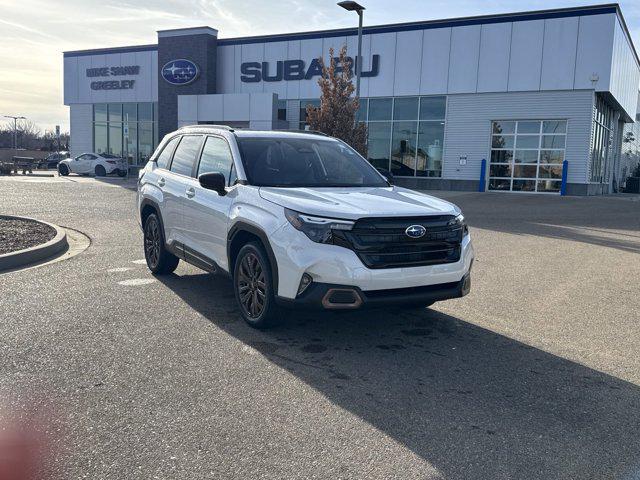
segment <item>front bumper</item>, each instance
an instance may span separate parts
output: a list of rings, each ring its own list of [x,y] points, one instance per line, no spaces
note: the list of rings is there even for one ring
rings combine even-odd
[[[297,299],[297,294],[302,276],[306,273],[312,278],[314,284],[323,284],[354,287],[365,293],[370,292],[417,288],[448,285],[460,282],[469,272],[474,258],[474,251],[470,235],[466,235],[462,241],[460,258],[457,262],[433,265],[382,269],[368,269],[352,250],[339,246],[313,243],[305,234],[295,230],[288,222],[268,237],[277,262],[278,276],[277,296],[284,301]]]
[[[396,289],[363,291],[358,287],[343,285],[316,283],[312,283],[304,292],[294,299],[277,298],[277,302],[282,306],[293,308],[323,309],[332,310],[351,310],[363,308],[372,308],[399,305],[405,306],[420,305],[428,305],[438,301],[463,297],[470,292],[471,284],[470,271],[459,282]]]

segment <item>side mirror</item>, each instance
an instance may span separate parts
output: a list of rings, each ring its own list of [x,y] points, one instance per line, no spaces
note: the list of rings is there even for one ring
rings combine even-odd
[[[198,178],[199,182],[202,187],[206,189],[216,191],[220,196],[224,196],[227,193],[225,189],[226,185],[226,181],[225,177],[222,173],[218,172],[211,172],[202,174]]]
[[[393,174],[389,170],[381,168],[376,168],[379,173],[385,177],[390,184],[393,184],[393,180],[394,178]]]

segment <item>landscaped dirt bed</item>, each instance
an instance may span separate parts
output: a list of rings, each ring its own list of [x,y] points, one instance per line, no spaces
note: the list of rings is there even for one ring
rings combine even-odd
[[[54,238],[56,234],[56,230],[48,225],[30,220],[0,218],[0,255],[19,250],[28,248],[45,243]]]

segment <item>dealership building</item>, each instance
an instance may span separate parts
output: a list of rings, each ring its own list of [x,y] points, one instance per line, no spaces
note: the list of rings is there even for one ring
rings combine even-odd
[[[635,165],[637,154],[625,144],[640,136],[637,126],[639,106],[640,63],[618,4],[364,27],[362,42],[362,67],[359,120],[368,126],[368,160],[377,167],[391,170],[399,184],[413,188],[558,193],[565,165],[567,194],[598,194],[616,191]],[[328,60],[330,47],[337,53],[344,44],[350,57],[356,58],[358,38],[356,28],[221,39],[214,28],[202,27],[158,31],[158,44],[64,52],[64,103],[70,107],[71,149],[73,155],[92,151],[127,156],[132,165],[144,165],[163,135],[189,124],[224,124],[239,128],[266,129],[306,129],[306,104],[319,105],[320,56]]]

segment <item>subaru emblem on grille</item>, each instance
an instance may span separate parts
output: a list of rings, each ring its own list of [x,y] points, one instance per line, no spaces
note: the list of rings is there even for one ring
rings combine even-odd
[[[411,225],[405,230],[405,234],[410,237],[413,238],[420,238],[425,235],[426,231],[425,227],[421,225]]]

